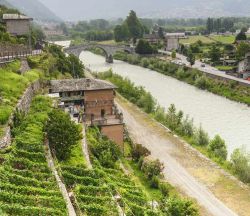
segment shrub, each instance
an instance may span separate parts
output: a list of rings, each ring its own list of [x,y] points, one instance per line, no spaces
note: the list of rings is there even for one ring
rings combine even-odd
[[[227,158],[227,148],[224,140],[218,135],[216,135],[213,140],[211,140],[208,147],[208,151],[217,157],[223,159],[221,160],[226,160]]]
[[[199,88],[204,90],[208,88],[209,88],[209,84],[210,86],[208,78],[204,75],[201,76],[197,77],[195,81],[195,86]]]
[[[231,156],[231,162],[234,172],[239,176],[240,180],[246,183],[250,183],[250,156],[242,149],[236,149]]]
[[[209,138],[207,133],[203,130],[201,126],[200,126],[195,133],[194,141],[196,145],[203,146],[207,146],[209,143]]]
[[[170,188],[172,187],[167,183],[163,182],[159,184],[159,188],[163,196],[165,197],[169,196]]]
[[[151,153],[148,149],[144,147],[140,144],[137,144],[133,146],[132,151],[132,156],[133,160],[138,161],[140,161],[138,160],[142,157],[145,157],[151,154]]]
[[[158,160],[151,161],[146,158],[145,157],[143,164],[141,168],[142,170],[145,174],[147,178],[151,180],[154,176],[159,176],[164,168],[163,164],[157,159]]]
[[[178,197],[172,197],[168,199],[167,200],[163,205],[163,212],[167,214],[167,215],[176,216],[197,216],[199,215],[197,207],[194,204],[191,200],[176,198]]]
[[[153,188],[158,189],[159,187],[159,181],[160,183],[159,177],[155,176],[153,176],[150,182],[150,186]]]
[[[119,156],[121,155],[121,152],[118,146],[118,145],[111,141],[106,137],[102,136],[100,132],[97,128],[90,128],[88,132],[88,137],[90,148],[90,150],[94,156],[98,159],[101,165],[108,168],[114,168],[115,166],[116,161],[119,160]]]

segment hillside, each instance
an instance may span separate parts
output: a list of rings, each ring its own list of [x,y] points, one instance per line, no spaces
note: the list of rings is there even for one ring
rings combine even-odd
[[[4,5],[8,7],[12,7],[17,9],[23,13],[33,18],[38,21],[56,21],[60,22],[61,20],[60,18],[56,16],[53,12],[38,0],[21,0],[23,1],[17,0],[0,0],[0,4]]]

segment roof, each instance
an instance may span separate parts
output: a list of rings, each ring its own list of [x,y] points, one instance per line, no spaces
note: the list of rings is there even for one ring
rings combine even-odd
[[[103,80],[95,79],[84,78],[82,79],[75,79],[55,80],[51,80],[50,83],[50,92],[53,93],[65,92],[74,91],[85,91],[100,90],[113,89],[117,88],[117,87],[109,82]]]
[[[144,34],[143,37],[145,39],[159,39],[159,36],[156,34]]]
[[[185,33],[165,33],[167,34],[164,36],[168,37],[177,37],[175,38],[180,37],[185,37]]]
[[[18,14],[3,14],[3,20],[33,20],[33,19],[27,16],[22,15]]]

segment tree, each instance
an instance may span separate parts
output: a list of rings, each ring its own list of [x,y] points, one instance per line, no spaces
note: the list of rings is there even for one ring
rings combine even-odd
[[[69,54],[68,58],[67,56],[69,66],[71,73],[71,75],[75,78],[85,77],[84,76],[84,66],[80,60],[79,59],[79,58],[72,54]]]
[[[219,61],[221,56],[221,52],[219,48],[215,45],[213,45],[211,49],[209,51],[209,56],[211,60],[211,61],[215,63]]]
[[[149,44],[149,42],[142,39],[140,39],[135,49],[136,53],[141,54],[150,54],[154,53],[154,51],[153,47]]]
[[[141,38],[142,38],[144,31],[143,32],[143,27],[138,18],[137,17],[136,13],[132,10],[131,10],[128,17],[126,18],[125,23],[127,24],[129,32],[130,37],[132,38],[135,43],[136,39]]]
[[[242,41],[237,45],[236,52],[236,56],[239,60],[245,57],[245,56],[250,50],[250,45],[247,43]]]
[[[226,160],[227,158],[227,148],[224,140],[218,135],[216,135],[213,140],[211,140],[208,147],[208,151],[217,157],[223,159],[221,160]]]
[[[201,126],[200,126],[198,130],[196,131],[194,139],[195,144],[201,146],[207,146],[209,143],[209,138],[207,133],[203,130]]]
[[[162,39],[164,39],[165,38],[164,33],[164,31],[162,27],[159,27],[158,32],[158,36]]]
[[[244,31],[242,29],[240,32],[236,37],[236,41],[248,40],[247,39],[247,37]]]
[[[49,118],[46,126],[46,130],[49,142],[51,149],[55,152],[56,156],[59,160],[67,160],[70,155],[72,147],[77,144],[77,143],[81,138],[81,132],[79,127],[72,120],[71,122],[70,116],[63,111],[58,109],[53,109],[51,113],[49,113]]]
[[[114,38],[116,42],[119,42],[128,40],[129,35],[128,26],[125,24],[121,25],[117,25],[114,30]]]
[[[192,52],[192,51],[189,50],[187,54],[187,61],[190,63],[191,67],[195,64],[195,56]]]
[[[146,158],[144,160],[141,168],[142,170],[150,181],[154,176],[159,176],[164,168],[164,166],[158,159],[153,161],[150,160]]]
[[[151,153],[148,149],[144,147],[140,144],[135,144],[137,145],[133,146],[132,153],[131,152],[133,160],[135,160],[137,163],[141,157],[146,157],[150,155]]]
[[[212,18],[208,18],[207,23],[207,27],[206,25],[207,31],[209,34],[213,32],[214,25],[213,24],[213,19]]]
[[[250,183],[250,158],[245,151],[246,150],[240,149],[236,149],[231,156],[231,163],[234,171],[239,177],[242,181],[246,183]]]
[[[172,59],[175,59],[176,57],[176,51],[172,51],[171,55]]]

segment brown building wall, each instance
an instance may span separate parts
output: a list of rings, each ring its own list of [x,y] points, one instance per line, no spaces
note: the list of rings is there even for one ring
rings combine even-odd
[[[124,125],[122,124],[118,125],[112,125],[102,126],[101,129],[102,134],[106,135],[108,138],[116,143],[122,148],[123,148],[123,143],[124,139],[123,141]]]
[[[30,21],[28,20],[8,20],[7,22],[6,20],[7,32],[9,32],[10,34],[17,35],[24,35],[29,33],[29,31]]]
[[[103,110],[104,110],[106,115],[110,115],[112,114],[112,110],[114,98],[114,91],[112,90],[97,90],[95,91],[86,91],[84,95],[85,101],[85,112],[87,115],[88,116],[92,114],[94,114],[96,118],[97,117],[101,116],[102,109]]]

